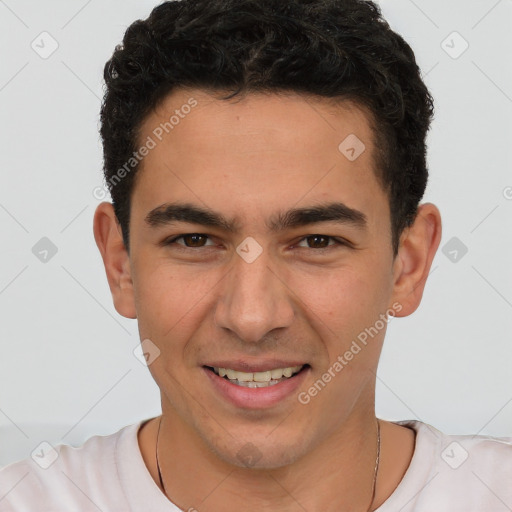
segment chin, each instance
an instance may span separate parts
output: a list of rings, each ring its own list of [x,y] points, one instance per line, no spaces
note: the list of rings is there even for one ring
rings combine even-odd
[[[227,446],[209,445],[213,452],[221,459],[228,464],[242,468],[257,470],[265,470],[282,468],[295,462],[305,454],[306,450],[303,440],[297,440],[295,444],[291,445],[289,439],[278,442],[270,442],[268,437],[263,436],[257,439],[252,438],[252,441],[245,442],[241,440],[235,444],[231,443]]]

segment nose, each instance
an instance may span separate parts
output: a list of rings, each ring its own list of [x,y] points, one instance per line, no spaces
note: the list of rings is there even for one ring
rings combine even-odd
[[[274,329],[289,327],[294,319],[293,294],[286,285],[283,278],[279,275],[278,266],[273,264],[268,252],[264,250],[255,260],[249,263],[237,254],[233,258],[233,268],[221,282],[215,313],[215,324],[222,328],[229,329],[245,342],[250,343],[256,343]]]

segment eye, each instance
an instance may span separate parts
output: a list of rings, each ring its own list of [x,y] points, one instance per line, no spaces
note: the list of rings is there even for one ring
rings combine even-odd
[[[312,242],[305,248],[310,248],[319,250],[326,249],[333,246],[338,246],[347,245],[346,243],[339,239],[330,236],[319,234],[312,234],[314,235],[309,235],[300,240],[299,244],[306,240],[306,244],[308,241]],[[331,244],[327,243],[330,241],[334,242]]]
[[[184,246],[186,248],[199,248],[207,246],[201,242],[209,241],[208,235],[197,233],[187,233],[189,234],[184,234],[165,241],[163,245],[170,245],[175,244]],[[184,244],[178,243],[176,241],[183,238]],[[216,245],[212,243],[211,245]]]
[[[299,247],[309,249],[314,249],[317,253],[335,246],[348,246],[349,243],[331,236],[319,234],[314,234],[303,237],[295,247]],[[175,245],[180,246],[184,249],[191,248],[196,248],[211,247],[216,245],[211,240],[208,235],[199,233],[187,233],[169,239],[162,242],[164,246]],[[208,240],[212,243],[207,244]],[[306,246],[302,245],[305,241]],[[177,241],[182,240],[182,242]]]

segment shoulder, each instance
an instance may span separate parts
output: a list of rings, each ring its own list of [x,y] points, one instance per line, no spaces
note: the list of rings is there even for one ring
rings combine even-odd
[[[415,430],[420,442],[433,449],[438,456],[436,462],[444,462],[446,466],[453,470],[457,469],[469,462],[468,466],[474,468],[496,468],[498,464],[503,464],[505,468],[512,469],[512,437],[495,437],[487,435],[461,435],[447,434],[424,422],[407,420],[399,423]]]
[[[426,423],[415,420],[407,420],[394,423],[413,429],[416,434],[415,450],[406,474],[395,491],[378,511],[387,512],[397,508],[403,511],[426,512],[434,509],[438,512],[466,512],[486,510],[501,511],[511,510],[512,504],[512,437],[495,437],[484,435],[458,435],[446,434]]]
[[[78,504],[88,510],[98,491],[103,489],[117,478],[116,450],[119,440],[133,432],[138,423],[124,427],[115,433],[106,436],[98,435],[92,436],[80,446],[74,446],[63,444],[53,446],[47,442],[40,443],[29,457],[0,468],[0,511],[34,510],[35,505],[42,510],[58,506],[59,509],[76,509]],[[115,496],[115,486],[111,490]]]

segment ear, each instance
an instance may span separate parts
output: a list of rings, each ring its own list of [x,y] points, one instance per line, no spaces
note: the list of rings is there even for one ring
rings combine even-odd
[[[398,302],[402,307],[395,316],[403,317],[412,314],[418,307],[421,301],[427,278],[429,274],[432,262],[440,243],[442,230],[440,213],[437,207],[429,202],[419,206],[414,223],[403,231],[400,241],[398,252],[394,262],[394,286],[391,304]]]
[[[95,240],[103,260],[110,289],[112,294],[114,305],[118,313],[127,318],[135,319],[136,315],[133,286],[129,256],[123,241],[121,228],[118,221],[111,203],[103,202],[97,208],[94,217],[93,227]]]

